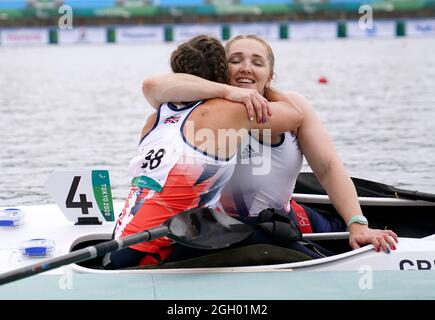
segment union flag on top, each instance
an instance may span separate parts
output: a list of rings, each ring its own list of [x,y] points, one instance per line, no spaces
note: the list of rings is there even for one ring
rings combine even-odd
[[[167,117],[164,121],[163,123],[165,124],[170,123],[176,123],[180,120],[180,116],[169,116],[171,117]]]

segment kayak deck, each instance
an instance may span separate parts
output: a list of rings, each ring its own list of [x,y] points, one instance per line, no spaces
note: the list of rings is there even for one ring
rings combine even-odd
[[[68,253],[73,249],[109,239],[113,230],[114,222],[98,225],[82,225],[78,226],[67,220],[56,205],[22,207],[26,214],[22,225],[14,228],[1,228],[2,238],[0,245],[0,273],[37,262],[39,258],[27,258],[22,256],[18,249],[20,242],[34,238],[45,238],[55,240],[57,246],[52,256],[57,256]],[[355,261],[343,268],[348,269],[355,269],[362,261],[381,260],[386,262],[376,267],[382,270],[400,270],[399,265],[400,261],[408,257],[416,267],[418,260],[434,261],[435,241],[403,238],[396,252],[389,255],[373,252],[371,245],[351,252],[346,239],[318,241],[320,245],[336,253],[333,257],[302,262],[282,263],[267,265],[240,267],[197,269],[193,272],[226,272],[231,271],[250,272],[297,269],[307,267],[320,269],[331,268],[337,271],[338,265],[331,264],[332,260],[344,266],[343,261],[350,261],[353,256]],[[435,217],[435,204],[429,204],[425,202],[400,200],[394,201],[389,201],[389,205],[381,205],[377,202],[363,204],[364,213],[369,217],[372,226],[382,227],[387,226],[395,231],[402,237],[421,238],[433,233]],[[98,264],[91,261],[83,266],[74,265],[73,269],[78,272],[96,272],[111,273],[109,271],[87,268],[87,266],[95,268]],[[128,270],[115,272],[165,272],[181,272],[180,269],[149,269],[145,270]],[[311,203],[303,202],[316,208],[333,210],[329,203],[317,203],[321,197]],[[115,203],[115,213],[120,211],[123,203]],[[53,274],[62,272],[60,268],[48,272]],[[414,267],[408,263],[409,268]],[[397,229],[393,226],[397,225]]]

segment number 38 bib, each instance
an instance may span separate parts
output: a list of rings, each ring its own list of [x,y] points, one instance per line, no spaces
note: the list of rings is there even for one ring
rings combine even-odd
[[[154,126],[142,139],[139,145],[137,155],[130,161],[129,168],[130,173],[133,177],[133,185],[143,188],[146,188],[161,192],[166,182],[168,176],[171,170],[176,164],[190,153],[194,156],[192,148],[187,149],[182,132],[183,124],[190,113],[194,108],[202,103],[201,101],[178,107],[171,103],[166,103],[161,105],[158,111]]]

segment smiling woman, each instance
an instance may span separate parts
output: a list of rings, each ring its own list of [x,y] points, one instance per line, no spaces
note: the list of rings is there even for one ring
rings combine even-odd
[[[0,90],[2,136],[0,140],[2,176],[0,183],[0,206],[29,205],[54,202],[42,186],[51,171],[67,168],[102,166],[109,169],[113,178],[112,190],[115,201],[123,201],[129,181],[125,166],[137,141],[131,138],[143,123],[138,113],[147,115],[151,110],[137,94],[138,85],[145,75],[167,72],[169,51],[174,44],[156,44],[151,46],[137,46],[134,51],[128,46],[70,46],[3,48],[0,53],[8,63],[0,65],[2,86],[11,90]],[[275,71],[280,77],[273,85],[283,89],[293,89],[303,93],[313,101],[316,111],[328,129],[348,169],[356,176],[410,189],[431,192],[435,191],[435,181],[432,174],[435,170],[435,127],[430,119],[435,119],[433,76],[435,72],[434,57],[425,53],[435,48],[433,39],[415,39],[406,37],[401,39],[291,42],[287,41],[270,42],[275,54]],[[325,74],[330,81],[328,86],[316,85],[319,74]],[[111,143],[100,143],[110,135]],[[369,224],[373,225],[368,211]],[[103,109],[106,117],[100,117]]]
[[[137,154],[130,162],[129,168],[132,179],[130,191],[114,232],[114,237],[118,239],[155,226],[185,210],[200,207],[216,208],[223,188],[232,175],[238,144],[228,147],[227,142],[228,135],[221,132],[243,132],[245,138],[249,138],[248,129],[259,129],[280,133],[296,129],[303,120],[300,111],[285,102],[271,103],[275,114],[268,123],[258,124],[247,120],[245,107],[241,104],[221,99],[211,99],[206,101],[180,102],[193,100],[178,99],[160,104],[158,110],[147,119],[138,148]],[[182,44],[171,54],[171,67],[176,71],[204,77],[212,81],[226,81],[228,72],[224,48],[216,38],[199,35]],[[170,257],[173,248],[172,241],[166,238],[161,238],[148,243],[136,244],[106,256],[105,263],[106,268],[119,268],[140,265],[152,265],[161,263]],[[203,149],[202,146],[216,143],[216,148]],[[204,129],[211,134],[198,135]],[[188,123],[193,123],[192,130],[188,129]],[[145,89],[151,84],[144,82]]]
[[[35,205],[53,202],[53,198],[41,187],[52,170],[70,170],[77,167],[107,167],[111,173],[116,215],[121,211],[129,179],[125,166],[138,142],[133,138],[145,119],[137,115],[151,113],[151,109],[138,94],[138,86],[145,76],[167,72],[169,52],[174,43],[138,46],[72,46],[1,48],[0,56],[9,63],[0,64],[1,102],[0,123],[3,128],[0,140],[2,177],[0,183],[0,206],[33,205],[22,208],[26,213],[21,227],[0,232],[11,236],[1,238],[1,272],[24,265],[28,259],[18,258],[21,254],[17,249],[20,242],[32,233],[57,241],[55,256],[70,252],[76,243],[96,234],[96,239],[107,240],[113,225],[104,223],[100,227],[74,226],[63,217],[56,205]],[[333,137],[346,165],[353,175],[409,189],[430,192],[435,192],[435,125],[435,92],[432,85],[435,72],[435,56],[426,53],[435,51],[434,38],[418,39],[404,37],[390,40],[370,39],[296,42],[292,41],[276,41],[271,43],[275,54],[275,71],[280,77],[273,85],[283,89],[294,89],[312,99],[315,109]],[[363,210],[372,226],[383,228],[386,224],[402,236],[396,252],[389,255],[362,249],[347,253],[348,258],[340,260],[327,272],[272,272],[274,266],[255,273],[232,267],[233,272],[204,270],[190,273],[145,271],[122,271],[90,270],[81,266],[75,266],[0,287],[0,299],[100,299],[104,297],[116,299],[257,299],[367,299],[368,293],[372,299],[435,299],[435,278],[431,272],[399,272],[399,261],[404,269],[428,268],[426,261],[433,261],[433,240],[414,240],[433,233],[433,207],[423,207],[421,202],[413,202],[406,206],[398,199],[391,199],[398,206],[382,206],[364,205]],[[383,260],[390,271],[374,271],[374,290],[358,290],[358,267]],[[65,290],[57,280],[73,279],[73,290]],[[327,86],[317,85],[319,74],[324,74],[330,81]],[[342,272],[350,258],[354,272]],[[325,270],[326,265],[318,261],[318,269]],[[417,230],[416,234],[406,233],[413,228]],[[347,240],[338,241],[345,247]]]
[[[230,85],[218,84],[195,77],[174,76],[161,76],[144,82],[143,93],[155,107],[166,101],[191,101],[195,99],[206,99],[217,97],[244,103],[252,120],[251,114],[255,108],[258,123],[267,123],[270,112],[267,105],[284,102],[303,113],[303,123],[295,129],[284,133],[272,132],[270,139],[271,143],[266,142],[263,135],[253,136],[249,144],[239,154],[239,158],[247,161],[238,161],[233,176],[223,191],[220,203],[225,211],[243,218],[256,218],[262,210],[269,208],[282,210],[299,225],[302,232],[320,232],[343,231],[348,228],[350,232],[349,243],[354,250],[365,244],[373,244],[377,251],[395,249],[397,236],[393,231],[373,229],[368,227],[359,204],[355,188],[344,166],[337,153],[328,133],[308,100],[296,92],[282,93],[270,87],[273,75],[274,61],[273,51],[266,41],[255,35],[239,35],[228,42],[225,49],[228,62]],[[301,169],[304,155],[313,171],[328,194],[342,220],[331,219],[307,207],[300,206],[291,199],[297,177]],[[255,171],[256,163],[269,161],[271,169],[258,175]],[[304,222],[309,220],[311,224],[307,227]],[[262,154],[263,158],[256,156]]]

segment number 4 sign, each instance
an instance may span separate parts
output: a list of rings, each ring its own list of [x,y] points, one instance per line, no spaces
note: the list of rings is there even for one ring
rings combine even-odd
[[[76,224],[101,224],[102,221],[114,221],[114,214],[109,175],[108,170],[93,170],[89,171],[76,171],[54,172],[48,179],[45,186],[47,191],[50,193],[68,220],[76,222]]]

